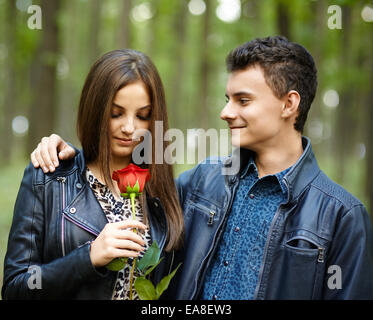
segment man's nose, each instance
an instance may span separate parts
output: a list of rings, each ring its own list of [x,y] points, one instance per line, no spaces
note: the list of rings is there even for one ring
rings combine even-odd
[[[226,121],[235,119],[237,117],[233,107],[230,101],[225,105],[225,106],[221,112],[220,117],[221,119]]]

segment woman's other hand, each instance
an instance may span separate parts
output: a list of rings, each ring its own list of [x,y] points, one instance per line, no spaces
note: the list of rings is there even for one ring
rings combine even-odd
[[[35,150],[31,154],[31,161],[35,168],[41,167],[44,173],[50,172],[54,172],[56,167],[58,167],[59,163],[58,159],[63,160],[73,158],[75,155],[75,150],[64,141],[58,134],[53,134],[48,137],[43,137]]]
[[[91,243],[90,256],[93,266],[97,267],[101,267],[106,265],[114,259],[117,258],[132,257],[136,257],[144,250],[145,242],[139,234],[132,231],[133,228],[145,230],[147,227],[141,222],[134,220],[126,220],[121,222],[107,223],[104,228],[95,240]]]

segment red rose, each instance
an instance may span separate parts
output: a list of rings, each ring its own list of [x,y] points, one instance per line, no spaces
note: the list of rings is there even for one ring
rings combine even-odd
[[[137,195],[143,191],[145,184],[150,178],[150,174],[148,169],[143,169],[137,166],[132,163],[131,162],[128,166],[120,170],[114,171],[112,175],[113,180],[117,181],[118,186],[122,195],[127,196],[131,193],[135,193]]]

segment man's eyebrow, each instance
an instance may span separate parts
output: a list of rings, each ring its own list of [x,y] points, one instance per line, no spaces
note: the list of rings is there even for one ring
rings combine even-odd
[[[253,93],[246,91],[238,91],[240,92],[236,92],[232,94],[233,97],[248,96],[249,96],[253,97],[254,95]],[[229,98],[228,93],[226,93],[225,96],[227,98]]]
[[[113,107],[116,107],[121,109],[125,109],[125,108],[113,102]],[[139,110],[142,110],[147,108],[151,108],[151,105],[145,105],[147,106],[140,107]]]

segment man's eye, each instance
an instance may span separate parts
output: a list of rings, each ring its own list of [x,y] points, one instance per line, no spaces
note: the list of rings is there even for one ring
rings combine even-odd
[[[239,100],[241,105],[245,105],[249,103],[251,101],[248,99],[241,99]]]

